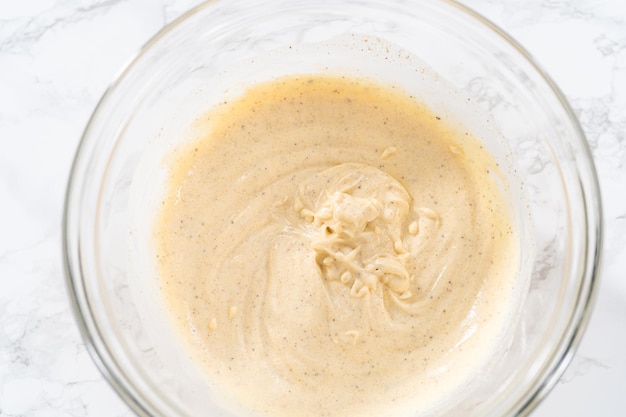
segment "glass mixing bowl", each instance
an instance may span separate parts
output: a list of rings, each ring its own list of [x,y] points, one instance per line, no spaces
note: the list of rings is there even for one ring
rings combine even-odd
[[[238,409],[223,409],[207,381],[190,367],[160,308],[155,276],[140,262],[128,261],[147,256],[141,242],[148,237],[153,204],[152,197],[162,183],[164,172],[155,161],[185,136],[186,126],[226,95],[239,93],[248,84],[290,73],[351,72],[411,85],[421,92],[420,99],[437,111],[449,114],[480,137],[500,138],[486,144],[505,166],[511,184],[520,186],[509,195],[523,241],[521,272],[527,280],[520,287],[520,316],[510,324],[508,349],[439,412],[446,416],[515,416],[528,414],[557,381],[578,345],[590,313],[597,280],[601,243],[601,202],[592,159],[583,134],[570,107],[558,89],[517,43],[489,22],[453,1],[435,0],[412,2],[380,0],[312,0],[304,2],[285,0],[219,0],[206,3],[182,16],[155,36],[104,95],[84,132],[71,173],[66,199],[64,244],[67,279],[75,314],[90,353],[105,377],[137,414],[153,416],[237,416]],[[379,40],[378,47],[364,48],[365,38]],[[507,144],[504,151],[493,144],[500,140]],[[414,77],[406,74],[417,67]]]

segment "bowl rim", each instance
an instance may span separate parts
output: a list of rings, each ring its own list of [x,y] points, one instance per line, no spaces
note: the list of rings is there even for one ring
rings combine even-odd
[[[547,73],[524,47],[497,25],[471,8],[454,0],[431,0],[453,7],[491,32],[512,47],[533,69],[546,84],[565,112],[571,126],[580,140],[578,144],[581,154],[574,158],[576,165],[584,164],[584,169],[577,169],[584,206],[584,230],[587,237],[585,249],[581,263],[584,267],[582,274],[583,280],[578,292],[578,299],[561,339],[560,350],[554,350],[548,358],[537,383],[530,386],[515,404],[516,416],[528,416],[554,387],[572,359],[587,327],[597,297],[602,259],[603,235],[603,213],[599,182],[591,151],[584,132],[574,112],[563,93]],[[89,135],[96,117],[102,110],[111,94],[148,51],[158,42],[190,17],[222,0],[208,0],[187,11],[161,28],[139,49],[108,86],[96,105],[82,133],[70,170],[64,200],[62,223],[62,251],[65,280],[72,311],[86,349],[101,374],[123,401],[139,416],[160,415],[151,405],[141,401],[142,396],[135,393],[123,376],[123,371],[106,345],[89,307],[89,301],[83,279],[79,241],[76,237],[80,229],[79,223],[80,213],[72,208],[72,204],[81,194],[77,173],[83,160],[88,156]]]

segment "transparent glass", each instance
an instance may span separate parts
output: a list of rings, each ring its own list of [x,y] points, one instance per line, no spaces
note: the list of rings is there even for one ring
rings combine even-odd
[[[147,222],[149,191],[158,188],[164,172],[142,173],[146,152],[157,155],[183,138],[186,125],[220,98],[219,91],[239,91],[246,83],[292,72],[343,71],[352,64],[338,54],[321,53],[314,45],[355,35],[379,38],[412,55],[431,77],[419,84],[424,90],[423,101],[437,110],[453,112],[478,133],[495,134],[506,142],[511,153],[503,156],[512,177],[520,179],[523,187],[513,205],[524,229],[523,238],[532,243],[522,255],[528,278],[519,320],[511,322],[509,349],[451,403],[440,411],[443,416],[515,416],[528,414],[551,388],[568,363],[582,335],[592,307],[601,250],[601,204],[595,172],[586,141],[574,115],[556,86],[514,41],[483,18],[453,2],[442,0],[411,2],[396,0],[314,0],[303,2],[284,0],[228,0],[208,2],[186,14],[156,35],[105,94],[89,122],[76,155],[66,197],[64,249],[68,285],[78,322],[93,359],[110,383],[137,414],[149,416],[238,416],[237,407],[226,409],[216,402],[211,385],[189,368],[158,308],[148,311],[144,305],[159,306],[149,282],[156,279],[148,270],[131,269],[128,259],[139,239],[129,239],[129,232],[145,230],[134,223]],[[454,101],[461,97],[472,104],[466,115]],[[293,49],[306,51],[306,57],[275,52]],[[381,71],[381,77],[394,78],[393,72]],[[352,48],[357,43],[343,42],[341,48]],[[146,196],[146,208],[136,204]]]

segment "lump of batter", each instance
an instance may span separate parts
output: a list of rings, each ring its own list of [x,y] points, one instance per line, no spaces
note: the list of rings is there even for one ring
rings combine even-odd
[[[242,97],[210,112],[196,127],[203,135],[171,156],[169,187],[154,228],[161,284],[166,303],[183,342],[217,389],[225,391],[250,411],[270,416],[398,416],[405,412],[427,411],[453,397],[456,388],[480,371],[497,345],[514,303],[512,296],[519,251],[504,196],[489,172],[497,172],[497,165],[478,140],[454,129],[399,89],[347,77],[310,76],[284,78],[250,88]]]
[[[377,304],[386,311],[368,311],[368,315],[388,316],[398,308],[406,313],[410,312],[417,298],[412,294],[413,280],[408,265],[419,259],[420,242],[433,237],[439,218],[432,209],[414,207],[409,193],[397,180],[380,170],[371,166],[354,163],[343,163],[316,174],[300,185],[293,207],[310,226],[302,226],[310,229],[311,238],[310,245],[315,254],[315,261],[328,293],[335,305],[353,301],[345,298],[345,287],[349,288],[349,298],[363,299],[367,295],[372,295],[383,302]],[[363,323],[364,329],[356,328],[345,331],[354,344],[361,334],[368,334],[370,323]],[[342,309],[334,322],[343,321],[346,309]],[[369,302],[365,308],[375,308]]]

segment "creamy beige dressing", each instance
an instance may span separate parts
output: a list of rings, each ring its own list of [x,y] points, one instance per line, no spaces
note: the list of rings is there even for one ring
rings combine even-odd
[[[171,171],[168,190],[155,226],[161,287],[174,320],[194,359],[215,384],[251,410],[271,416],[391,416],[412,410],[424,410],[454,394],[454,389],[478,371],[496,347],[509,313],[519,252],[507,205],[495,179],[499,170],[490,154],[468,133],[455,130],[417,101],[397,89],[354,78],[323,76],[287,77],[252,87],[243,96],[211,111],[195,126],[202,136],[174,153],[168,160]]]

